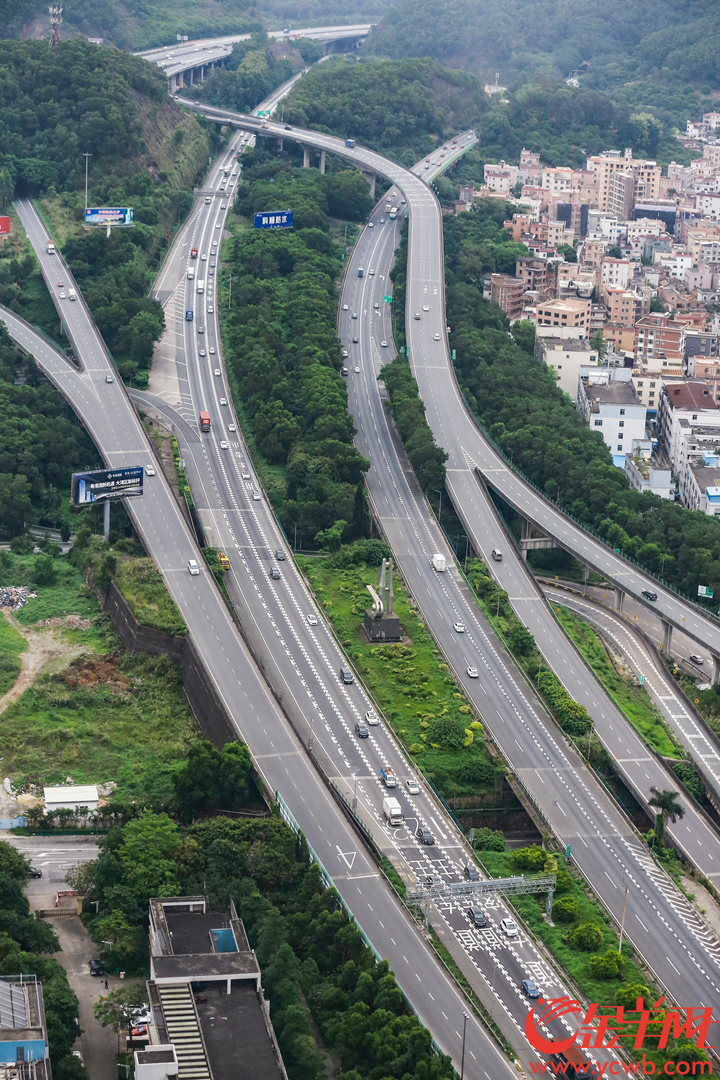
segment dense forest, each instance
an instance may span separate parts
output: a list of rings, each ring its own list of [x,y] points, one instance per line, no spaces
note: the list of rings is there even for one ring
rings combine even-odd
[[[97,464],[97,453],[89,438],[57,391],[41,377],[33,361],[25,358],[12,342],[4,326],[0,323],[0,414],[4,418],[0,428],[0,522],[3,540],[25,530],[23,525],[40,521],[50,525],[60,524],[60,504],[67,499],[71,471]],[[20,369],[24,372],[25,383],[15,385]]]
[[[376,21],[391,7],[391,0],[256,0],[153,0],[150,4],[137,0],[64,0],[61,37],[84,34],[129,51],[174,44],[177,34],[189,35],[189,39],[250,32],[263,25],[300,27]],[[0,36],[8,38],[47,37],[49,32],[47,4],[44,0],[13,0],[0,5]]]
[[[167,82],[161,72],[138,58],[76,38],[51,49],[46,42],[0,41],[0,206],[6,206],[15,194],[39,197],[41,209],[68,262],[126,381],[146,382],[154,344],[165,326],[162,308],[149,294],[151,283],[177,223],[192,206],[192,185],[205,166],[211,137],[195,119],[167,99]],[[109,239],[103,230],[84,231],[84,153],[89,153],[89,205],[133,206],[135,228],[114,231]],[[18,312],[32,318],[30,293],[21,287],[5,301]]]
[[[347,391],[340,371],[342,360],[336,328],[337,293],[335,283],[342,270],[342,247],[329,234],[328,214],[361,221],[372,206],[366,181],[356,170],[342,170],[322,176],[315,170],[305,170],[258,152],[244,167],[236,209],[247,216],[258,210],[293,206],[293,231],[240,231],[225,254],[232,277],[232,311],[223,315],[225,352],[236,401],[246,418],[259,452],[267,462],[283,467],[283,483],[270,491],[286,532],[310,548],[323,542],[322,532],[336,526],[346,538],[351,534],[356,498],[367,463],[353,447],[354,426],[347,410]]]
[[[577,72],[586,88],[603,90],[627,104],[652,103],[674,115],[677,124],[683,111],[704,105],[698,93],[683,102],[681,91],[698,91],[705,96],[705,109],[712,108],[710,94],[720,86],[720,25],[714,0],[658,0],[649,19],[647,5],[640,0],[592,0],[575,6],[552,0],[486,0],[481,5],[472,0],[399,0],[374,30],[363,51],[395,58],[426,55],[451,66],[478,72],[484,80],[493,81],[498,70],[503,84],[513,91],[539,73],[562,78]]]
[[[693,598],[697,597],[697,584],[707,584],[720,594],[720,521],[656,497],[629,489],[624,473],[613,465],[611,455],[600,434],[589,429],[565,395],[558,389],[553,371],[533,359],[534,330],[527,321],[514,324],[511,339],[506,317],[498,306],[482,299],[482,275],[497,268],[497,254],[507,242],[503,224],[509,208],[491,199],[478,203],[472,212],[444,219],[448,323],[452,325],[458,379],[475,414],[520,471],[579,520],[598,531],[604,540]]]

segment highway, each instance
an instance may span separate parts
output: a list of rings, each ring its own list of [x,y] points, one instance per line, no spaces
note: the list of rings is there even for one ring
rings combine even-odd
[[[182,405],[134,391],[132,397],[151,415],[160,415],[173,424],[196,505],[210,543],[230,554],[231,572],[225,580],[259,655],[265,656],[266,672],[286,703],[292,702],[296,727],[312,733],[314,754],[321,757],[328,773],[350,798],[356,793],[352,775],[357,774],[358,807],[365,822],[395,848],[395,862],[410,880],[420,881],[429,876],[448,881],[460,881],[469,855],[458,833],[382,722],[371,728],[370,739],[358,739],[353,727],[373,704],[358,684],[343,686],[338,673],[345,659],[298,571],[266,500],[252,500],[252,492],[260,490],[237,423],[229,397],[216,321],[218,304],[202,266],[213,272],[213,241],[227,212],[227,187],[239,173],[224,177],[228,160],[235,171],[240,165],[230,155],[218,160],[202,190],[221,192],[209,202],[207,193],[181,234],[158,278],[163,296],[168,295],[168,281],[177,281],[176,291],[166,302],[165,348],[172,353]],[[554,973],[530,939],[508,942],[500,932],[500,921],[511,913],[498,898],[487,905],[490,922],[485,931],[471,929],[466,913],[467,902],[438,905],[440,917],[474,966],[483,996],[495,996],[495,1016],[505,1014],[503,1030],[521,1055],[525,1047],[521,1030],[527,1007],[519,989],[521,980],[530,976],[554,994],[564,993]],[[409,829],[388,830],[383,821],[380,767],[389,764],[402,782],[409,775],[421,780],[421,795],[411,797],[403,786],[392,793],[400,800]],[[437,842],[429,848],[413,840],[412,833],[420,823],[431,830]],[[197,415],[201,409],[211,416],[211,432],[204,434],[198,430]],[[271,657],[279,651],[283,662],[268,669]],[[205,292],[197,294],[197,280],[202,276]],[[198,249],[198,259],[187,259],[190,248]],[[308,613],[318,619],[318,627],[308,625]],[[229,155],[244,143],[231,141]],[[277,581],[271,577],[273,566],[282,576]],[[184,316],[193,305],[193,323]],[[276,551],[288,556],[278,562]]]
[[[133,522],[159,569],[189,628],[191,637],[239,734],[248,745],[260,774],[271,791],[281,791],[298,824],[359,924],[379,954],[388,959],[408,1000],[441,1049],[459,1062],[461,1041],[457,1033],[467,1003],[429,951],[419,931],[378,872],[376,866],[316,772],[240,637],[209,571],[191,578],[186,567],[191,557],[203,562],[160,468],[155,476],[147,479],[145,496],[126,502]],[[57,305],[64,304],[63,316],[82,369],[77,370],[42,336],[9,309],[0,309],[0,314],[15,342],[34,356],[43,371],[74,407],[109,465],[157,464],[138,418],[112,366],[81,296],[75,303],[59,301],[56,280],[73,281],[60,256],[45,254],[46,231],[29,203],[15,203]],[[478,1078],[516,1075],[514,1070],[472,1015],[467,1024],[465,1074]]]

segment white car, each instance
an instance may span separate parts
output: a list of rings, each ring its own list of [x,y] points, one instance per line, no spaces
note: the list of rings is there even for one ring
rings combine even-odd
[[[420,789],[418,784],[416,780],[412,778],[408,778],[406,781],[406,787],[409,794],[415,795],[419,794]]]
[[[224,397],[220,397],[219,404],[222,406],[227,406],[227,401]]]
[[[360,373],[360,368],[357,366],[355,366],[354,369],[354,373]]]
[[[217,223],[215,227],[217,229],[221,228],[221,224],[219,223]]]
[[[193,576],[199,575],[200,570],[197,561],[194,559],[190,559],[188,562],[188,569],[189,573]]]
[[[221,203],[221,209],[226,209],[226,205],[225,203]]]
[[[373,269],[369,269],[368,272],[369,276],[374,276],[375,274],[375,270]]]
[[[261,493],[257,490],[253,490],[252,497],[254,501],[260,501],[261,499]]]
[[[476,679],[479,677],[478,669],[471,666],[467,668],[467,674],[469,678]]]
[[[108,374],[105,378],[105,382],[109,384],[113,383],[114,379],[112,375]]]
[[[221,370],[216,368],[215,370],[214,368],[214,375],[217,377],[221,376]]]
[[[64,291],[60,291],[59,296],[60,299],[65,299],[66,297],[66,295]]]
[[[216,351],[214,347],[210,347],[209,350],[209,354],[211,355],[215,355]]]
[[[466,629],[465,624],[461,621],[457,621],[453,623],[454,629],[457,633],[464,633]]]
[[[387,342],[383,340],[382,342],[381,340],[381,347],[386,348],[387,348]]]
[[[236,430],[236,426],[232,423],[227,424],[228,431],[235,432]]]
[[[517,939],[519,935],[518,927],[512,918],[505,918],[501,920],[501,928],[503,932],[508,938]]]
[[[206,352],[204,349],[200,349],[199,352],[199,356],[202,358],[206,357]]]
[[[383,218],[380,219],[380,224],[384,224],[385,223],[385,219]]]
[[[318,621],[317,616],[310,612],[307,617],[308,624],[312,626],[318,626]]]
[[[440,335],[439,333],[435,333],[434,335],[434,339],[435,341],[439,341],[440,339]]]
[[[349,355],[348,350],[344,349],[342,349],[342,356],[343,358],[347,358]]]
[[[423,305],[423,310],[424,312],[428,312],[429,310],[429,306],[427,305]]]
[[[207,309],[207,313],[210,314],[214,313],[214,308],[212,305],[208,305]]]
[[[377,726],[379,723],[379,719],[374,709],[371,709],[366,712],[365,717],[365,721],[368,725],[373,726]]]
[[[156,475],[156,471],[153,465],[147,465],[145,470],[147,476],[154,476]]]
[[[202,254],[201,257],[201,261],[205,261],[207,260],[207,256],[206,254]]]
[[[250,480],[251,479],[251,475],[248,470],[244,470],[242,473],[242,479],[246,480]]]
[[[228,445],[227,441],[223,440],[221,440],[219,445],[221,449],[228,449]]]
[[[342,309],[346,311],[350,309],[349,308],[348,304],[344,304]]]

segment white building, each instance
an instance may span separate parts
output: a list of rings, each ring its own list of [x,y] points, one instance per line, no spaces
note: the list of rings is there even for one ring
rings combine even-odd
[[[62,809],[67,809],[75,811],[82,807],[92,811],[97,809],[99,798],[97,786],[92,785],[84,786],[66,786],[44,787],[45,813]]]
[[[676,252],[672,254],[661,254],[657,260],[665,270],[669,276],[683,280],[686,272],[692,269],[693,265],[693,258],[690,253]]]
[[[606,257],[602,260],[601,269],[601,285],[609,287],[627,289],[632,273],[632,266],[629,260],[619,259],[610,257]]]
[[[675,496],[675,484],[672,480],[671,471],[654,467],[642,454],[626,454],[625,465],[625,471],[631,487],[642,492],[649,492],[669,501],[673,501]]]
[[[578,381],[576,408],[584,417],[590,428],[600,434],[613,455],[624,455],[632,450],[634,441],[645,441],[646,409],[638,400],[631,382],[629,369],[608,370],[604,368],[585,376],[581,375]]]
[[[486,164],[484,167],[484,178],[486,186],[492,191],[497,192],[510,192],[515,186],[517,182],[518,172],[518,166],[508,165],[503,161],[498,164]]]
[[[553,368],[557,374],[557,380],[559,388],[574,400],[576,396],[581,367],[588,368],[597,367],[598,359],[597,350],[592,349],[587,339],[576,340],[557,337],[546,338],[536,337],[537,347],[536,356],[549,367]]]

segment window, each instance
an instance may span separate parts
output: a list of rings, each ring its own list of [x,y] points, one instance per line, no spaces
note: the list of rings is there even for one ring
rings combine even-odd
[[[623,449],[622,445],[618,445],[617,447],[617,451],[622,451]]]
[[[650,383],[650,387],[654,387],[656,386],[656,382],[655,381],[651,381]]]
[[[644,381],[638,381],[637,385],[640,387],[641,387],[644,385]],[[652,385],[654,385],[654,383],[649,384]]]
[[[623,432],[619,432],[618,434],[618,438],[619,440],[623,439],[624,434]]]
[[[693,414],[692,417],[693,420],[697,420],[697,414]]]
[[[602,425],[602,420],[600,420],[596,419],[594,422],[594,426],[599,427],[603,426]]]
[[[622,408],[620,410],[620,416],[625,415],[625,410],[626,409]]]
[[[619,421],[619,427],[622,428],[624,427],[624,421]]]

